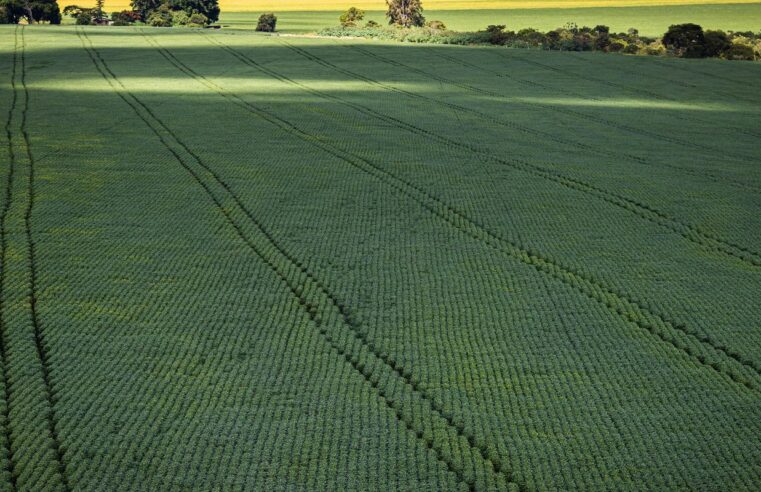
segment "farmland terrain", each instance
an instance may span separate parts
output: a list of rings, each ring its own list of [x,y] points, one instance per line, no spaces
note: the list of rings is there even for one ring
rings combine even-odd
[[[13,26],[0,28],[0,113],[5,117],[0,175],[0,489],[5,490],[575,490],[757,489],[761,479],[761,328],[761,64],[735,62],[263,36],[244,31]]]

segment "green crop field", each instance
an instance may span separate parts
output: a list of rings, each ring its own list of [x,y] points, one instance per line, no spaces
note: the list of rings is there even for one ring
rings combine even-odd
[[[761,71],[756,63],[264,36],[249,31],[21,26],[0,28],[0,112],[4,119],[0,185],[0,489],[9,491],[108,490],[758,490],[761,477]]]
[[[632,27],[637,28],[645,36],[661,36],[671,24],[694,22],[708,29],[716,29],[758,32],[761,27],[761,3],[743,4],[657,5],[603,7],[531,8],[450,10],[425,10],[426,19],[442,20],[448,28],[461,31],[479,31],[491,24],[503,24],[513,31],[531,27],[545,31],[553,30],[570,22],[591,26],[602,24],[610,26],[613,31],[623,32]],[[276,10],[278,18],[278,30],[285,33],[316,32],[324,28],[338,25],[341,11],[313,11],[305,12]],[[255,29],[259,12],[222,12],[220,23],[228,28],[241,29]],[[386,23],[384,11],[368,11],[365,20],[373,20],[382,24]]]

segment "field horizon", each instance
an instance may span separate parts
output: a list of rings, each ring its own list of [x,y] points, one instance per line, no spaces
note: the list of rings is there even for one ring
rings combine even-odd
[[[715,0],[711,1],[699,0],[540,0],[536,1],[522,0],[477,0],[473,1],[455,0],[426,0],[422,3],[426,11],[459,10],[509,10],[516,9],[581,8],[596,7],[600,8],[690,5],[700,5],[709,4],[718,5],[759,3],[759,0]],[[307,12],[330,11],[343,11],[352,6],[371,11],[385,10],[386,6],[384,0],[349,0],[345,1],[329,0],[290,0],[255,2],[244,0],[220,0],[220,6],[223,12],[259,12],[272,11],[276,12],[295,11]],[[105,7],[110,11],[130,8],[130,2],[125,0],[106,0]]]
[[[661,36],[671,24],[691,22],[701,24],[704,28],[741,31],[758,31],[761,25],[761,3],[741,4],[712,4],[660,6],[544,9],[453,10],[425,11],[427,18],[443,21],[449,29],[460,31],[478,31],[490,24],[505,24],[510,31],[529,27],[546,31],[561,27],[570,21],[582,26],[608,25],[614,32],[623,32],[632,27],[638,29],[643,36]],[[316,32],[324,28],[338,25],[341,11],[304,11],[286,11],[278,13],[278,32],[292,34]],[[254,29],[259,15],[254,12],[223,12],[218,23],[222,26],[237,29]],[[381,24],[386,24],[385,11],[367,11],[364,21],[373,20]]]

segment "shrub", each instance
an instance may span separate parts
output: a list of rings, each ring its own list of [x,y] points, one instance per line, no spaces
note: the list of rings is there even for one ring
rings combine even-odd
[[[265,13],[260,16],[255,30],[261,32],[275,32],[276,28],[277,18],[273,13]]]
[[[488,25],[485,31],[485,38],[488,43],[495,45],[504,45],[507,40],[507,36],[504,30],[505,30],[506,26],[504,25]]]
[[[628,43],[621,39],[615,39],[611,41],[608,47],[608,52],[622,52],[627,49]]]
[[[352,27],[356,25],[356,23],[364,18],[365,12],[362,10],[355,7],[350,7],[347,11],[342,14],[339,18],[341,25],[349,27],[350,26]]]
[[[746,44],[734,43],[727,49],[728,50],[724,53],[724,57],[729,60],[750,61],[755,60],[755,55],[753,47]]]
[[[76,17],[75,25],[90,25],[94,24],[93,19],[92,13],[88,12],[80,12]]]
[[[671,25],[662,38],[663,45],[671,52],[677,56],[688,58],[696,58],[703,57],[705,53],[705,39],[702,27],[696,24],[687,23],[685,24]]]
[[[622,50],[623,53],[628,54],[637,54],[645,47],[638,43],[628,43],[626,47]]]
[[[380,27],[380,24],[373,20],[369,20],[365,25],[366,28],[370,28],[371,29]]]
[[[433,20],[426,23],[426,27],[427,27],[434,30],[446,30],[447,28],[443,21]]]
[[[590,51],[594,49],[596,41],[594,37],[590,32],[581,31],[576,34],[572,37],[573,43],[571,50],[576,51]]]
[[[155,4],[160,3],[167,4],[170,9],[176,11],[182,10],[190,17],[195,13],[199,13],[203,15],[208,19],[206,23],[218,21],[220,10],[218,0],[138,0],[142,3],[147,3],[155,7]],[[134,5],[135,0],[132,1]]]
[[[205,15],[201,13],[195,12],[189,18],[188,27],[202,27],[209,24],[209,19]]]
[[[515,36],[516,39],[526,44],[526,46],[535,47],[541,46],[545,44],[545,34],[532,28],[527,28],[519,31]]]
[[[663,45],[661,41],[654,41],[645,46],[644,53],[648,55],[655,56],[662,56],[666,54],[666,49]]]
[[[180,10],[181,11],[176,11],[172,12],[172,24],[176,26],[186,26],[189,22],[189,18],[188,14],[184,11]]]
[[[715,31],[709,30],[704,33],[704,56],[711,57],[718,57],[723,56],[725,52],[731,48],[732,43],[726,33],[722,31]]]
[[[173,14],[166,5],[162,6],[151,13],[147,20],[147,25],[154,27],[172,27]]]
[[[598,34],[594,40],[594,49],[601,51],[606,51],[611,43],[610,35],[606,32],[598,33]]]
[[[125,26],[130,25],[140,20],[139,14],[135,12],[128,10],[124,10],[119,12],[115,12],[111,14],[111,18],[114,26]]]

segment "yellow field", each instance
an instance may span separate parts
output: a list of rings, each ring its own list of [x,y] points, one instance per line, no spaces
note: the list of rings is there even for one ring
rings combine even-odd
[[[468,1],[456,0],[424,0],[424,8],[431,10],[479,9],[542,8],[608,7],[667,5],[755,3],[759,1],[757,0],[601,0],[473,0]],[[354,6],[368,10],[385,10],[385,0],[250,0],[220,0],[221,9],[228,11],[280,11],[341,10]],[[129,0],[106,0],[107,10],[114,11],[129,8]]]

